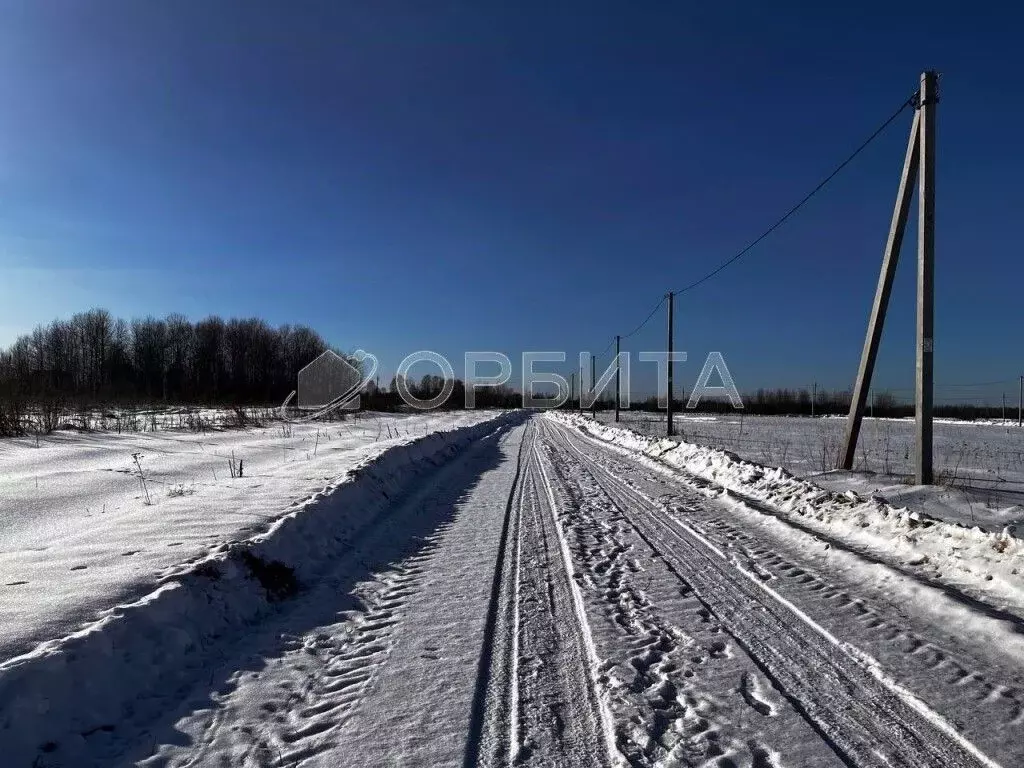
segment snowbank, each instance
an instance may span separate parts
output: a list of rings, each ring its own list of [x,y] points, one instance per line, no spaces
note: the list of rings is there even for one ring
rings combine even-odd
[[[0,664],[0,737],[4,765],[30,765],[41,754],[58,752],[63,765],[85,749],[85,736],[113,728],[130,712],[133,719],[145,718],[148,708],[158,713],[161,697],[154,694],[183,687],[209,660],[212,645],[232,638],[319,575],[347,551],[351,538],[389,504],[389,498],[414,484],[416,476],[450,458],[468,443],[506,423],[523,419],[515,413],[445,432],[436,432],[392,448],[357,466],[335,485],[297,504],[264,533],[240,544],[222,544],[203,560],[166,579],[157,589],[136,602],[111,609],[104,617],[70,636],[44,643],[31,652]]]
[[[645,437],[627,429],[605,425],[575,414],[551,414],[555,418],[618,448],[634,451],[688,473],[710,484],[702,488],[709,496],[719,496],[774,515],[883,559],[935,582],[967,591],[999,609],[1024,617],[1024,544],[1012,527],[996,533],[944,521],[873,498],[864,498],[852,491],[837,493],[796,477],[781,468],[770,469],[739,458],[726,451],[664,438]]]
[[[160,430],[145,433],[61,432],[39,439],[0,439],[0,663],[29,652],[41,643],[79,631],[114,607],[141,600],[168,576],[179,574],[218,545],[248,540],[263,533],[296,502],[335,486],[352,469],[390,448],[430,433],[474,425],[495,417],[497,411],[453,411],[398,414],[360,413],[342,422],[265,425],[206,433]],[[229,470],[244,465],[242,475]]]
[[[709,416],[683,412],[676,415],[675,432],[683,441],[732,452],[744,459],[768,467],[781,466],[792,474],[841,493],[852,489],[865,498],[882,496],[894,507],[904,507],[969,527],[976,525],[995,533],[1012,524],[1024,530],[1024,432],[1014,425],[937,419],[935,423],[934,460],[937,485],[925,486],[907,484],[914,472],[915,437],[913,419],[864,418],[853,471],[835,469],[845,438],[846,417],[820,417],[745,415],[736,412]],[[614,425],[658,438],[666,434],[664,413],[628,411],[621,413],[622,423]],[[598,420],[608,425],[613,417],[609,410],[597,414]]]

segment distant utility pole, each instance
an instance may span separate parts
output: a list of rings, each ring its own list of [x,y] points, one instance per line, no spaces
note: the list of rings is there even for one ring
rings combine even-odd
[[[938,99],[938,80],[936,71],[926,71],[921,75],[920,88],[881,269],[848,416],[845,444],[840,465],[844,469],[853,469],[858,437],[869,391],[896,268],[909,214],[915,179],[918,184],[918,247],[915,380],[915,479],[918,484],[931,484],[933,480],[932,423],[933,395],[934,312],[935,140],[936,106]]]
[[[582,415],[582,393],[584,377],[584,372],[582,360],[581,359],[579,370],[579,396],[577,404],[578,408],[579,414]]]
[[[1006,396],[1005,391],[1002,395],[1002,420],[1005,425],[1006,418]]]
[[[1024,374],[1020,378],[1020,388],[1018,410],[1018,427],[1024,426],[1024,401]]]
[[[673,436],[673,399],[674,395],[673,388],[673,366],[672,357],[674,349],[673,344],[673,332],[674,328],[673,317],[674,310],[673,305],[674,294],[670,291],[667,295],[668,302],[667,317],[667,334],[668,338],[667,345],[668,356],[667,367],[667,389],[668,393],[667,410],[667,437]]]
[[[620,389],[621,369],[619,356],[620,352],[620,336],[616,334],[616,383],[615,404],[614,408],[615,412],[615,423],[619,422],[620,418]]]
[[[569,402],[570,410],[572,405],[572,400],[575,394],[575,383],[576,375],[574,371],[571,375],[571,384]]]
[[[812,385],[811,415],[812,419],[815,415],[816,393],[816,381]]]
[[[596,386],[596,358],[591,354],[591,386],[594,391],[594,399],[592,402],[592,418],[596,420],[596,403],[597,399]]]

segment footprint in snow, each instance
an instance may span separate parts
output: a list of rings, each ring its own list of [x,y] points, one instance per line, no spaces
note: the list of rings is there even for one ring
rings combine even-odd
[[[84,570],[87,569],[87,565],[77,565],[72,567],[69,569],[72,571]]]
[[[763,687],[758,679],[754,677],[748,672],[742,672],[739,689],[741,695],[748,705],[760,714],[767,717],[774,716],[775,712],[771,704],[767,699],[763,691]]]
[[[5,584],[5,586],[16,586],[25,585],[29,583],[28,581],[22,580],[18,580],[20,581],[15,581]]]

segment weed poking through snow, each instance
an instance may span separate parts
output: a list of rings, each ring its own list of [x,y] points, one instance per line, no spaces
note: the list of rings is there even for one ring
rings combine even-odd
[[[145,497],[147,506],[152,504],[152,502],[148,490],[145,477],[140,460],[142,458],[142,454],[138,453],[133,453],[132,457],[135,463],[140,481]]]

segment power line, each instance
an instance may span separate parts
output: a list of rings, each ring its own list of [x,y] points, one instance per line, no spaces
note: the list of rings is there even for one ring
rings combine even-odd
[[[829,174],[778,220],[751,242],[737,253],[704,276],[682,288],[672,292],[676,295],[689,291],[714,277],[726,268],[737,261],[780,227],[816,195],[880,135],[909,107],[916,107],[920,93],[916,91],[913,95],[902,103],[898,109],[893,113],[865,140]],[[664,294],[648,315],[635,329],[620,337],[625,339],[635,335],[647,325],[667,298]],[[614,338],[597,357],[602,357],[614,344]]]
[[[909,99],[905,100],[895,112],[890,116],[860,145],[793,207],[755,239],[733,256],[699,279],[672,293],[679,294],[684,293],[704,283],[738,260],[771,234],[799,210],[819,192],[885,130],[906,108],[916,105],[919,92],[915,92]]]
[[[953,384],[936,384],[935,388],[965,388],[989,386],[1014,382],[1016,382],[1016,379],[1005,379],[1003,380],[973,383]]]
[[[667,297],[663,296],[659,302],[654,307],[645,319],[635,328],[627,334],[622,335],[622,339],[628,338],[639,332],[652,318],[665,301]]]
[[[657,311],[667,298],[663,296],[641,323],[629,333],[621,336],[620,339],[626,339],[636,334],[653,318]],[[608,352],[615,343],[615,337],[608,344],[600,353],[594,355],[595,359],[600,359]]]
[[[667,297],[663,296],[659,301],[652,309],[645,319],[628,334],[621,335],[620,339],[623,340],[635,335],[647,325],[665,301]],[[615,343],[614,337],[607,346],[599,353],[594,358],[599,359],[607,353]]]

